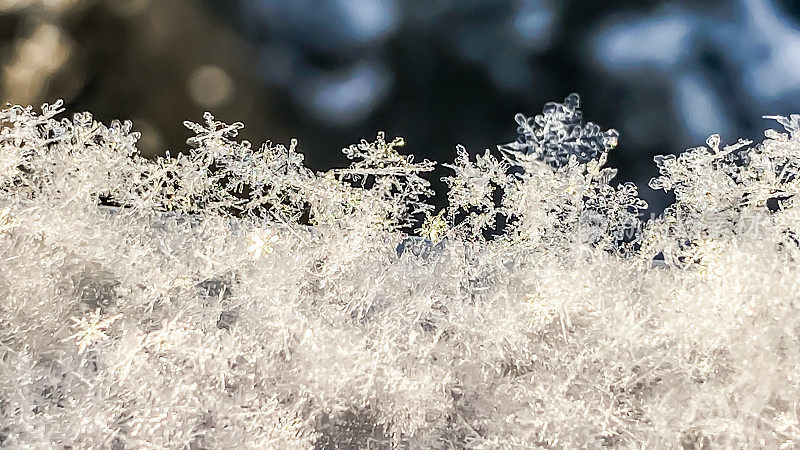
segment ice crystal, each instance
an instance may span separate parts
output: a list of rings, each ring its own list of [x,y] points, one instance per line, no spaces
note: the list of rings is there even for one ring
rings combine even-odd
[[[545,105],[542,114],[530,118],[518,113],[515,117],[518,127],[519,136],[517,141],[501,146],[501,149],[524,153],[555,167],[561,167],[569,163],[570,158],[574,157],[581,163],[586,163],[601,156],[617,145],[619,133],[615,130],[602,131],[599,126],[591,122],[584,123],[580,107],[580,96],[574,93],[568,96],[563,103],[550,102]]]
[[[90,346],[100,341],[108,339],[108,335],[105,334],[106,329],[115,321],[120,317],[120,314],[105,318],[103,318],[99,309],[85,317],[79,318],[73,317],[70,319],[74,322],[77,332],[69,338],[75,339],[78,347],[78,352],[82,353]]]
[[[718,137],[677,157],[662,157],[653,187],[674,191],[677,201],[661,216],[642,225],[637,213],[645,206],[632,184],[611,184],[616,171],[604,166],[617,135],[582,122],[576,96],[547,106],[544,115],[522,122],[523,142],[471,157],[461,146],[449,168],[447,207],[435,213],[424,201],[431,191],[423,176],[434,164],[401,155],[401,139],[364,141],[344,150],[352,165],[317,174],[305,167],[297,142],[254,147],[236,138],[242,124],[225,124],[207,115],[203,124],[186,123],[194,133],[187,152],[150,161],[139,156],[130,122],[97,123],[88,113],[61,119],[61,104],[46,105],[41,112],[16,106],[0,111],[0,445],[15,448],[85,447],[122,448],[315,448],[388,446],[406,448],[657,447],[795,447],[800,445],[800,351],[798,211],[800,140],[797,116],[776,118],[786,131],[768,131],[764,142],[722,145]],[[422,236],[407,235],[416,226]]]
[[[498,189],[502,189],[508,187],[508,164],[497,159],[487,150],[483,156],[476,154],[476,163],[471,162],[467,150],[462,146],[458,146],[455,164],[446,166],[455,172],[453,176],[444,179],[448,186],[448,194],[449,206],[446,213],[452,223],[460,213],[467,215],[459,226],[463,228],[473,237],[477,236],[484,230],[494,226],[498,215],[503,213],[496,204],[494,195]]]

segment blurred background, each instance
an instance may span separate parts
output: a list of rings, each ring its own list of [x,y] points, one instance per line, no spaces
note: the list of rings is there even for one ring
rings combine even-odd
[[[36,105],[63,97],[69,111],[91,110],[99,120],[131,119],[142,136],[140,151],[149,156],[183,150],[189,133],[181,124],[184,119],[198,121],[207,109],[226,122],[243,121],[247,127],[242,135],[257,145],[267,139],[284,143],[297,136],[309,166],[317,171],[347,164],[339,149],[363,138],[372,139],[378,129],[406,138],[408,152],[439,161],[451,161],[459,142],[475,153],[515,139],[514,113],[537,114],[546,101],[561,100],[572,91],[582,93],[585,118],[621,132],[621,141],[610,162],[621,170],[617,181],[635,181],[656,213],[670,200],[645,186],[656,170],[651,157],[703,144],[709,134],[719,132],[726,143],[741,137],[758,139],[769,124],[761,115],[800,113],[800,0],[673,0],[669,1],[497,0],[0,0],[0,101]],[[429,177],[435,184],[446,173],[441,170]]]

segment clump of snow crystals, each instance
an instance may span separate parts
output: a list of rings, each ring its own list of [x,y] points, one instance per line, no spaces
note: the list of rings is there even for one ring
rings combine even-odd
[[[582,120],[576,95],[532,118],[518,116],[520,140],[473,158],[462,147],[450,167],[448,206],[437,213],[425,200],[431,192],[423,175],[435,166],[402,153],[403,141],[379,136],[344,150],[352,165],[320,174],[306,168],[297,143],[254,147],[235,138],[242,124],[224,124],[207,115],[203,124],[186,123],[194,132],[188,152],[151,161],[139,156],[131,123],[100,124],[87,113],[59,119],[62,104],[45,105],[40,113],[15,105],[0,114],[0,446],[34,448],[373,448],[772,447],[800,447],[800,207],[800,116],[776,117],[785,130],[767,132],[763,143],[725,146],[713,135],[706,146],[658,159],[660,174],[651,187],[673,191],[677,201],[660,217],[641,224],[638,213],[646,207],[633,184],[611,184],[615,171],[604,165],[618,134]],[[418,225],[420,237],[406,234]]]

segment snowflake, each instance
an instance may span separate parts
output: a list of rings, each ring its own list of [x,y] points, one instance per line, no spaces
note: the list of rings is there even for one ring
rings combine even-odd
[[[278,235],[269,230],[259,229],[252,232],[249,237],[250,245],[247,250],[251,255],[253,260],[259,259],[264,255],[272,254],[273,249],[273,245],[279,241]]]
[[[572,156],[582,163],[586,163],[599,157],[617,145],[619,134],[614,128],[603,132],[597,124],[590,122],[584,124],[582,112],[580,108],[580,96],[573,92],[561,103],[551,102],[546,104],[542,114],[533,117],[517,114],[514,118],[519,125],[517,130],[519,135],[517,141],[498,147],[503,151],[515,155],[524,155],[544,162],[554,167],[562,167],[567,165]]]
[[[99,308],[92,313],[88,313],[88,317],[76,318],[78,317],[70,317],[77,332],[69,338],[74,339],[78,345],[79,353],[83,353],[87,348],[101,341],[105,340],[109,337],[105,332],[115,321],[121,317],[121,314],[103,318]]]

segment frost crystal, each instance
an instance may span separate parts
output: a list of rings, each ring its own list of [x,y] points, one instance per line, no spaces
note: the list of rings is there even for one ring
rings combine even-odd
[[[584,123],[580,106],[580,96],[573,92],[565,100],[563,104],[552,102],[546,104],[542,114],[529,118],[520,113],[515,116],[517,124],[518,140],[500,147],[503,150],[523,153],[555,167],[562,167],[568,164],[571,157],[575,158],[581,163],[586,163],[601,156],[617,145],[619,133],[615,130],[602,131],[599,126],[591,122]]]
[[[582,122],[577,95],[551,104],[535,119],[519,118],[521,141],[473,157],[461,146],[450,168],[448,206],[434,213],[424,199],[432,192],[423,176],[434,164],[401,154],[403,140],[378,137],[344,149],[351,166],[317,174],[305,167],[297,142],[254,147],[236,138],[242,124],[225,124],[206,114],[204,124],[186,123],[195,134],[186,153],[150,161],[139,156],[130,122],[98,123],[88,113],[60,119],[61,102],[46,106],[40,112],[16,106],[0,111],[0,446],[15,448],[324,448],[741,447],[795,448],[800,445],[800,351],[797,294],[800,290],[800,208],[800,118],[775,117],[786,131],[768,130],[764,142],[724,145],[713,135],[704,147],[657,159],[660,173],[651,186],[675,192],[676,202],[660,217],[641,224],[638,214],[645,205],[633,184],[611,184],[616,170],[604,166],[617,134]],[[406,234],[416,226],[423,237]]]

